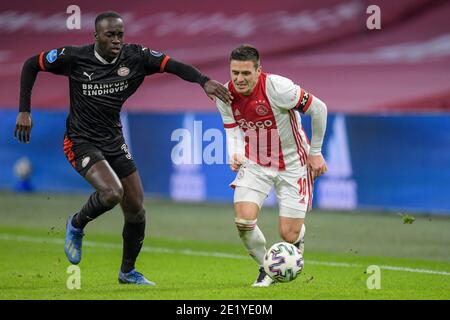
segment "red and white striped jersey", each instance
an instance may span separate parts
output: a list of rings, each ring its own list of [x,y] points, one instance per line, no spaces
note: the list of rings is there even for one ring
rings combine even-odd
[[[233,101],[230,106],[217,99],[217,106],[221,114],[225,129],[239,127],[244,132],[245,148],[245,154],[246,158],[263,166],[275,168],[279,170],[286,170],[293,166],[305,166],[309,148],[309,142],[302,128],[300,114],[294,110],[306,113],[314,97],[285,77],[272,74],[261,73],[257,83],[251,95],[247,96],[242,95],[236,91],[231,81],[226,84],[234,97]]]

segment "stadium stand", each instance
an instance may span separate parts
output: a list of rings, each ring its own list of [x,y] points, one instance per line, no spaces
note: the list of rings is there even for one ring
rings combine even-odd
[[[127,41],[144,44],[182,61],[192,63],[208,75],[224,82],[228,80],[227,60],[230,50],[239,44],[248,42],[259,48],[264,58],[262,62],[266,71],[282,74],[296,80],[306,88],[327,101],[331,112],[349,112],[356,113],[416,110],[431,111],[450,110],[450,5],[448,1],[429,0],[399,1],[376,1],[382,8],[381,15],[382,19],[381,30],[368,30],[365,26],[367,2],[363,1],[302,1],[282,0],[274,2],[262,1],[257,4],[233,0],[212,5],[210,1],[181,2],[170,0],[159,3],[132,0],[110,4],[83,0],[77,1],[82,13],[81,30],[67,30],[64,23],[69,15],[65,11],[71,1],[60,1],[56,7],[49,2],[32,1],[22,2],[1,2],[0,7],[0,24],[3,34],[0,56],[0,80],[2,84],[0,92],[0,108],[15,108],[17,103],[20,69],[25,59],[42,51],[65,45],[90,43],[92,39],[93,19],[101,11],[114,9],[125,16]],[[137,111],[215,111],[215,106],[198,90],[174,77],[162,75],[163,81],[158,77],[147,79],[148,85],[128,101],[127,109]],[[47,75],[40,75],[32,101],[36,108],[66,109],[68,102],[66,81]]]
[[[3,32],[0,48],[0,158],[0,189],[13,189],[17,183],[13,168],[17,160],[27,156],[33,165],[32,182],[38,192],[86,192],[92,189],[70,167],[62,151],[62,140],[68,108],[68,79],[41,72],[35,84],[32,100],[34,127],[30,145],[20,145],[12,136],[17,110],[21,67],[26,59],[43,51],[67,45],[81,45],[93,42],[94,17],[101,11],[114,10],[123,14],[126,25],[126,41],[145,45],[181,61],[192,64],[211,77],[223,82],[229,81],[228,55],[233,48],[243,43],[254,44],[261,52],[263,69],[290,78],[327,103],[329,114],[323,152],[330,170],[315,184],[315,206],[324,209],[356,209],[405,210],[446,214],[450,212],[448,197],[450,190],[450,147],[450,21],[450,2],[442,0],[380,0],[376,2],[381,9],[381,30],[369,30],[366,25],[368,1],[354,0],[339,1],[331,0],[303,1],[294,0],[264,1],[257,2],[232,0],[212,5],[210,0],[149,2],[134,0],[104,3],[82,0],[76,1],[81,10],[81,29],[68,30],[66,26],[68,1],[48,2],[32,1],[0,2],[0,27]],[[202,160],[202,155],[211,140],[205,140],[205,132],[221,132],[222,124],[215,106],[200,89],[171,75],[163,74],[147,78],[138,92],[126,102],[122,116],[125,137],[141,173],[146,194],[181,201],[231,201],[232,192],[228,185],[234,176],[225,164],[212,166],[204,162],[177,166],[171,157],[179,141],[173,135],[179,129],[187,131],[193,139],[192,155]],[[304,117],[302,125],[310,133],[309,117]]]

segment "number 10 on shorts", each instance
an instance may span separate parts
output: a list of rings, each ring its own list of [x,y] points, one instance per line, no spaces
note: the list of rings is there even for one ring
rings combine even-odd
[[[305,197],[307,193],[307,179],[306,177],[302,177],[298,180],[299,188],[299,193],[301,197]]]

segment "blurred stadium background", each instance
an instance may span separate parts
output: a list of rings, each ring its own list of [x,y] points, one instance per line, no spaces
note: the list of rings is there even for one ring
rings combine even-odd
[[[177,1],[153,2],[130,1],[96,5],[90,1],[78,1],[82,15],[82,30],[67,30],[66,25],[68,1],[43,4],[39,1],[3,2],[0,7],[0,23],[3,33],[0,55],[1,74],[0,111],[1,126],[0,155],[0,188],[9,189],[15,186],[13,166],[17,160],[24,156],[30,159],[34,169],[32,181],[36,191],[47,192],[89,191],[88,187],[69,166],[62,152],[62,141],[68,104],[68,85],[66,79],[45,73],[39,74],[32,97],[34,123],[33,138],[31,145],[21,145],[11,138],[17,111],[21,67],[25,59],[42,51],[65,45],[91,43],[95,15],[104,10],[115,9],[126,18],[126,42],[140,43],[196,66],[211,77],[223,82],[228,80],[228,55],[233,48],[242,43],[251,43],[261,50],[263,70],[290,77],[327,103],[330,115],[324,150],[331,171],[316,184],[315,204],[317,208],[403,210],[445,214],[450,212],[450,121],[448,112],[450,108],[450,6],[449,1],[378,1],[382,17],[382,30],[367,30],[366,24],[367,1],[295,1],[283,0],[276,2],[234,2],[222,5],[204,1],[187,2],[183,6]],[[150,195],[178,200],[207,201],[230,201],[232,195],[227,183],[233,178],[226,165],[173,166],[170,153],[178,141],[171,141],[172,132],[178,128],[190,129],[193,138],[203,144],[203,148],[192,150],[192,158],[210,144],[202,135],[210,128],[222,129],[220,118],[213,103],[207,99],[202,90],[171,75],[164,74],[147,78],[140,90],[126,103],[123,118],[131,148],[142,175],[146,192]],[[309,132],[309,119],[305,118],[305,132]],[[194,133],[194,121],[202,121],[202,127],[197,126]]]
[[[12,138],[18,107],[20,72],[25,59],[42,51],[66,45],[80,45],[93,42],[93,20],[100,11],[115,10],[122,14],[125,20],[126,42],[141,44],[197,67],[204,73],[221,82],[229,81],[228,56],[232,48],[247,42],[260,49],[264,71],[287,76],[327,103],[329,112],[328,125],[323,151],[330,171],[315,184],[313,235],[310,249],[342,253],[357,247],[361,254],[420,258],[450,262],[450,88],[450,2],[435,0],[368,1],[358,0],[339,1],[327,0],[229,1],[222,3],[204,0],[192,1],[112,1],[99,3],[92,1],[29,1],[1,2],[0,7],[0,29],[3,33],[0,48],[0,213],[2,226],[24,226],[48,229],[58,223],[57,228],[63,229],[64,218],[79,207],[92,189],[69,165],[62,151],[63,136],[69,100],[67,79],[40,72],[33,91],[32,104],[34,126],[30,145],[22,145]],[[182,239],[207,240],[240,244],[232,224],[232,192],[228,185],[234,176],[226,164],[199,163],[174,165],[170,155],[179,141],[172,136],[175,129],[184,128],[190,132],[195,142],[192,146],[192,159],[203,159],[201,155],[213,142],[225,146],[225,141],[210,141],[205,133],[210,129],[224,130],[215,106],[198,87],[171,75],[161,74],[147,78],[141,88],[125,105],[122,116],[127,141],[141,174],[147,200],[147,209],[154,217],[151,234]],[[76,3],[81,9],[81,30],[66,29],[66,7]],[[374,3],[381,8],[381,30],[368,30],[366,8]],[[270,209],[266,228],[272,241],[276,240],[276,210]],[[91,225],[100,232],[115,230],[120,235],[120,229],[104,219]],[[21,181],[16,174],[27,167],[28,160],[32,168],[30,181]],[[417,219],[413,226],[403,226],[400,216],[414,215]],[[305,133],[310,134],[310,120],[304,117]],[[275,206],[275,199],[272,195],[267,201],[268,206]],[[30,188],[36,195],[20,195]],[[27,202],[33,207],[33,212],[27,212]],[[176,221],[183,222],[175,228]]]

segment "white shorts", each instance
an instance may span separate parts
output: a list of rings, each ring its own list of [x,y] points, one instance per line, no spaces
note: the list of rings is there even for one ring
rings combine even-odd
[[[235,180],[229,185],[235,189],[234,202],[252,202],[257,204],[260,208],[274,185],[280,210],[280,216],[295,218],[304,218],[306,213],[311,209],[313,190],[313,182],[306,166],[299,166],[288,170],[280,171],[269,168],[250,162],[248,162],[241,167],[237,174]]]

